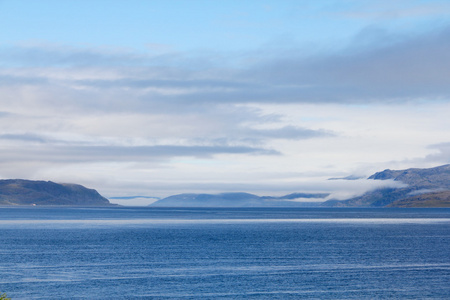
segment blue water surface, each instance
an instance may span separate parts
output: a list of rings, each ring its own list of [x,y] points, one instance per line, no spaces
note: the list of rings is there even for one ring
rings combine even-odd
[[[450,299],[450,209],[346,209],[316,208],[177,208],[123,207],[99,208],[14,207],[1,207],[0,212],[0,293],[5,292],[14,299],[242,299],[246,298],[265,299]]]

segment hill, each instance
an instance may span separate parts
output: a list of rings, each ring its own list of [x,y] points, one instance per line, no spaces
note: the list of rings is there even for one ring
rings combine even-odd
[[[392,180],[404,183],[408,186],[401,188],[383,188],[368,192],[358,197],[342,201],[327,201],[322,205],[326,206],[359,207],[449,207],[450,183],[450,164],[438,167],[425,169],[413,168],[405,170],[392,170],[388,169],[374,174],[367,179],[372,180]]]
[[[403,199],[397,200],[386,206],[389,207],[450,207],[450,191],[443,191],[441,192],[434,192],[408,197]]]
[[[82,206],[103,206],[112,205],[108,200],[100,195],[96,190],[87,188],[81,185],[73,184],[60,184],[49,181],[36,181],[17,179],[9,179],[7,180],[0,180],[0,205],[59,205]]]
[[[253,194],[245,193],[223,193],[219,194],[181,194],[168,197],[152,203],[150,206],[168,207],[292,207],[313,206],[317,206],[318,204],[312,200],[319,198],[324,198],[328,196],[328,194],[319,194],[297,193],[287,195],[280,197],[275,197],[265,196],[261,197]],[[298,199],[303,197],[302,202],[296,202],[295,199]],[[303,198],[311,198],[310,203]]]

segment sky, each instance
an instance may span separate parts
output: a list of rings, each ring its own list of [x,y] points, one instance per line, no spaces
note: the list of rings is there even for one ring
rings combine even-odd
[[[95,189],[107,198],[142,196],[134,205],[150,204],[154,197],[164,197],[181,193],[247,192],[274,196],[297,192],[330,192],[330,198],[344,199],[393,182],[376,182],[364,179],[375,172],[387,169],[426,168],[450,163],[450,2],[446,0],[301,0],[192,1],[134,0],[121,1],[109,0],[0,0],[0,179],[17,178],[76,183]],[[348,176],[362,178],[358,180],[327,180]]]

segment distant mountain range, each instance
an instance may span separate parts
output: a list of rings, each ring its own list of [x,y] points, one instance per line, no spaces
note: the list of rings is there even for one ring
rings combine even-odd
[[[17,179],[10,179],[8,180],[0,180],[0,205],[59,205],[82,206],[105,206],[112,205],[109,200],[101,196],[96,190],[87,188],[81,185],[73,184],[60,184],[49,181],[36,181]]]
[[[439,166],[439,167],[424,169],[413,168],[405,170],[386,170],[373,174],[367,180],[393,180],[403,183],[405,187],[395,188],[380,188],[366,193],[360,196],[345,200],[330,200],[323,202],[329,195],[328,193],[295,193],[279,197],[265,196],[259,196],[247,193],[193,194],[184,194],[174,195],[154,202],[149,206],[170,207],[296,207],[313,206],[336,207],[450,207],[450,165]],[[57,205],[80,206],[103,206],[114,205],[96,191],[77,184],[62,184],[49,181],[36,181],[17,179],[0,180],[0,205]],[[354,180],[354,177],[345,177],[340,179]]]
[[[401,188],[382,188],[368,192],[360,196],[341,201],[334,200],[330,200],[324,203],[323,206],[342,207],[450,207],[450,165],[444,165],[439,167],[424,169],[413,168],[405,170],[392,170],[388,169],[381,172],[378,172],[368,178],[372,180],[392,180],[404,183],[408,186]]]
[[[330,194],[326,193],[295,193],[279,197],[263,196],[261,197],[253,194],[245,193],[222,193],[220,194],[181,194],[168,197],[152,203],[150,206],[172,207],[290,207],[313,206],[318,206],[320,202],[313,202],[314,199],[324,199]],[[299,199],[302,198],[302,202],[296,202],[295,199]],[[311,198],[311,201],[306,200]]]
[[[424,169],[413,168],[405,170],[386,170],[376,173],[368,178],[368,180],[394,180],[405,184],[405,187],[397,188],[382,188],[370,191],[360,196],[345,200],[329,200],[323,203],[312,200],[325,199],[330,194],[322,193],[315,193],[311,194],[303,193],[295,193],[280,197],[259,196],[246,193],[198,194],[181,194],[168,197],[155,202],[149,206],[184,207],[290,207],[313,206],[336,207],[450,207],[450,165],[445,165],[439,167]],[[331,178],[330,180],[344,179],[347,180],[354,180],[359,178],[350,176],[342,178]],[[304,198],[300,202],[294,199]],[[309,202],[306,198],[311,198]]]

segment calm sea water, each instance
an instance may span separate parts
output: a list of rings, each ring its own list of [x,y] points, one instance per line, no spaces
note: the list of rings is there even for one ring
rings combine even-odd
[[[14,299],[218,299],[299,299],[450,299],[450,209],[328,209],[306,208],[222,209],[124,208],[82,208],[2,207],[0,211],[0,293],[5,292]]]

